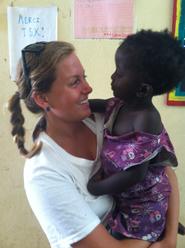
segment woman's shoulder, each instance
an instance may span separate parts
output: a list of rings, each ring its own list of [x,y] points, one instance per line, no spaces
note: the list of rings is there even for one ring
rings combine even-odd
[[[46,151],[45,146],[43,143],[40,151],[30,158],[26,158],[24,166],[24,178],[26,178],[26,180],[29,180],[33,178],[33,177],[37,177],[44,174],[45,173],[49,171],[49,169],[51,169],[51,163],[49,154]],[[54,162],[53,160],[52,164],[52,166]],[[53,168],[52,170],[54,170],[54,166]]]
[[[65,164],[65,159],[61,160],[60,156],[58,156],[58,149],[59,149],[56,144],[52,143],[47,135],[43,133],[41,133],[38,138],[36,142],[41,142],[41,147],[39,151],[31,157],[30,158],[26,158],[24,168],[24,177],[28,178],[37,177],[46,174],[57,173],[61,173],[61,175],[63,171],[62,168],[66,168],[65,167],[60,165]],[[53,146],[55,145],[56,147]]]

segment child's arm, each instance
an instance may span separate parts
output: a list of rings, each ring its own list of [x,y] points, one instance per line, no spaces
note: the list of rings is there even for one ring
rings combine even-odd
[[[89,105],[92,112],[103,113],[105,113],[106,110],[107,100],[103,99],[90,99],[89,101]]]
[[[113,175],[99,181],[96,180],[97,176],[92,177],[88,183],[87,187],[90,193],[94,195],[113,194],[121,193],[121,192],[125,191],[130,187],[144,179],[148,169],[148,162],[146,162],[141,165],[135,166],[125,171],[121,171]]]

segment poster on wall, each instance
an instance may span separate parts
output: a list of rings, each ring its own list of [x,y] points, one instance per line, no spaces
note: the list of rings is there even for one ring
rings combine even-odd
[[[172,29],[174,36],[178,38],[179,39],[183,47],[185,47],[185,0],[174,0],[173,20]],[[174,106],[185,106],[185,80],[181,82],[180,83],[174,90],[167,94],[167,105]]]
[[[13,82],[16,78],[16,71],[17,63],[21,55],[21,49],[27,45],[35,42],[42,41],[46,41],[57,40],[57,6],[52,6],[50,7],[37,8],[11,7],[7,7],[8,29],[8,33],[9,53],[10,73],[10,77]]]
[[[75,38],[95,38],[102,39],[100,38],[107,39],[105,38],[112,39],[120,39],[124,38],[129,34],[133,33],[134,7],[134,0],[75,0],[74,9],[74,26]]]

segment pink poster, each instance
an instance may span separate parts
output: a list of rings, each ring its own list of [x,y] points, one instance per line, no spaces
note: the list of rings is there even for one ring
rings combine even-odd
[[[125,38],[129,34],[133,33],[133,18],[134,0],[75,0],[74,20],[75,38],[101,38],[118,39]]]

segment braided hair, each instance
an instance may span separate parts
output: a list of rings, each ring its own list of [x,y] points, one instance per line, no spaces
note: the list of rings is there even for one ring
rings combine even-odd
[[[53,41],[51,42],[45,42],[35,43],[28,46],[22,50],[22,59],[18,62],[16,84],[18,89],[9,100],[8,108],[11,114],[10,117],[10,122],[12,126],[11,134],[12,134],[14,142],[16,143],[21,155],[29,158],[33,156],[40,151],[42,146],[41,142],[37,142],[37,138],[40,132],[46,130],[46,125],[45,112],[41,107],[37,105],[32,97],[32,92],[43,93],[48,92],[51,88],[52,84],[56,78],[56,68],[59,62],[65,58],[73,52],[74,52],[74,48],[71,44],[66,42]],[[31,150],[27,150],[25,147],[25,131],[24,124],[25,120],[22,112],[21,105],[21,100],[23,100],[26,106],[29,111],[35,114],[40,114],[41,117],[34,130],[33,134],[33,138],[34,144]],[[37,49],[40,45],[41,49]]]

